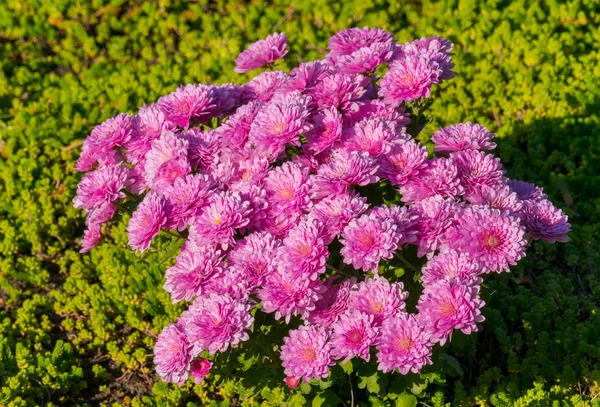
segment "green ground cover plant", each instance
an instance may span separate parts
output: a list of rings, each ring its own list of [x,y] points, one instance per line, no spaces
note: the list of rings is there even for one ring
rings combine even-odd
[[[107,243],[85,255],[78,253],[85,221],[71,203],[80,176],[72,169],[82,141],[95,125],[121,111],[129,112],[186,82],[246,82],[252,75],[233,74],[233,60],[246,44],[279,30],[293,35],[286,68],[292,68],[300,55],[313,59],[322,55],[328,37],[347,26],[377,26],[395,34],[399,42],[430,35],[445,36],[455,44],[456,78],[441,88],[430,111],[433,121],[420,136],[425,142],[438,127],[466,120],[483,124],[498,135],[498,153],[512,177],[541,185],[552,200],[569,215],[573,228],[569,245],[532,244],[527,256],[512,273],[487,279],[483,330],[468,337],[457,336],[445,350],[444,374],[407,380],[363,371],[352,384],[356,405],[392,405],[575,406],[599,405],[600,357],[599,291],[600,157],[600,57],[596,45],[600,39],[600,5],[595,1],[542,2],[528,1],[365,2],[343,5],[334,1],[219,2],[7,1],[0,8],[0,405],[216,405],[334,405],[349,401],[349,384],[291,391],[279,381],[257,382],[243,372],[254,360],[242,357],[240,371],[213,373],[200,386],[189,383],[180,388],[160,382],[152,367],[152,350],[157,333],[183,311],[162,289],[168,238],[158,242],[155,253],[141,260],[127,248],[126,223],[113,226]]]

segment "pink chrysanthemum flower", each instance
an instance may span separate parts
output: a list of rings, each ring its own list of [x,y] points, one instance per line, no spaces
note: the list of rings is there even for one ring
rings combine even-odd
[[[310,93],[317,102],[318,106],[322,108],[327,108],[332,107],[346,111],[350,109],[355,101],[359,100],[364,94],[366,90],[365,87],[368,83],[368,79],[360,75],[340,74],[331,74],[318,83]]]
[[[333,107],[323,109],[322,113],[316,114],[313,118],[313,127],[306,135],[307,142],[304,147],[312,154],[319,154],[331,148],[336,142],[340,140],[342,133],[342,115]]]
[[[478,330],[476,322],[482,322],[484,318],[480,311],[485,303],[479,297],[480,287],[469,280],[464,281],[457,278],[448,280],[443,280],[426,287],[418,303],[417,308],[425,330],[431,334],[432,340],[444,345],[447,339],[451,339],[453,329],[457,329],[468,335]]]
[[[284,369],[284,373],[289,377],[303,378],[304,383],[313,379],[318,379],[327,378],[329,371],[329,367],[335,364],[331,357],[331,349],[327,332],[322,328],[314,326],[300,326],[298,329],[289,331],[289,335],[283,339],[284,344],[281,348],[281,358]]]
[[[401,196],[402,201],[406,203],[412,203],[437,195],[453,198],[463,194],[464,190],[458,177],[458,168],[452,159],[442,158],[434,158],[426,162],[426,167],[406,183],[400,187]]]
[[[373,315],[363,313],[357,310],[349,310],[340,316],[336,323],[332,325],[333,332],[331,336],[332,355],[336,359],[344,359],[342,363],[346,363],[351,359],[357,356],[368,362],[370,359],[370,347],[376,343],[378,333],[378,329],[375,325]]]
[[[302,277],[316,280],[326,269],[325,265],[329,254],[326,241],[325,242],[326,235],[323,223],[316,219],[309,217],[301,221],[299,225],[290,230],[278,252],[279,262],[279,268],[284,272],[292,272],[297,273]]]
[[[306,319],[309,323],[319,325],[328,328],[335,323],[340,315],[345,312],[348,307],[352,288],[357,281],[354,277],[346,279],[337,285],[332,285],[339,279],[340,275],[334,275],[324,283],[322,296],[315,304],[315,309],[310,313]]]
[[[132,116],[123,113],[107,120],[93,129],[90,135],[84,141],[81,154],[76,164],[76,170],[82,172],[91,170],[96,163],[102,165],[121,162],[119,154],[115,151],[115,147],[125,147],[129,141],[132,135]]]
[[[218,295],[228,295],[235,299],[241,300],[247,298],[249,293],[252,291],[248,281],[242,271],[234,267],[226,267],[223,272],[208,280],[204,288],[206,293],[212,293]]]
[[[144,199],[133,213],[130,220],[127,228],[129,245],[136,251],[145,251],[150,245],[152,240],[158,233],[167,220],[163,202],[159,195],[151,191],[146,195]]]
[[[393,205],[391,206],[384,205],[372,208],[368,213],[368,215],[380,221],[384,221],[388,219],[392,220],[396,226],[396,230],[399,236],[398,248],[407,243],[415,243],[418,239],[419,228],[418,223],[418,216],[406,206],[401,206]]]
[[[547,198],[547,195],[544,193],[542,188],[537,186],[533,184],[522,181],[512,180],[508,180],[507,183],[511,190],[516,193],[518,198],[522,200],[540,201]]]
[[[267,276],[276,271],[277,267],[276,258],[277,250],[280,244],[273,236],[265,232],[256,232],[247,236],[243,239],[239,241],[229,255],[229,261],[231,265],[241,271],[248,281],[249,286],[253,288],[262,285]]]
[[[527,235],[535,240],[541,239],[548,243],[563,242],[567,242],[571,239],[566,235],[570,232],[571,226],[568,222],[568,218],[561,209],[555,207],[549,200],[544,199],[539,201],[527,200],[523,202],[523,207],[519,213],[521,216],[522,222],[526,228]]]
[[[382,322],[404,310],[406,306],[404,302],[408,296],[408,292],[403,290],[403,283],[390,283],[383,277],[377,277],[373,278],[368,278],[358,284],[356,290],[351,293],[350,308],[358,310],[369,315],[373,315],[375,324],[379,326]]]
[[[393,35],[381,29],[364,27],[365,28],[351,28],[340,31],[329,39],[328,49],[331,51],[329,57],[334,56],[349,55],[362,48],[370,46],[376,43],[391,44],[393,39]]]
[[[304,215],[298,212],[290,211],[281,212],[274,208],[270,208],[267,212],[267,216],[261,223],[261,227],[267,232],[278,238],[282,239],[285,238],[290,230],[299,224]]]
[[[132,135],[126,146],[126,157],[129,162],[136,163],[144,160],[145,155],[151,148],[151,142],[159,138],[163,131],[172,131],[176,129],[175,125],[167,120],[163,112],[156,104],[151,104],[153,105],[141,107],[137,115],[133,117],[131,124],[132,130]]]
[[[382,220],[367,215],[363,215],[357,219],[352,220],[344,230],[341,237],[340,242],[343,246],[339,253],[343,256],[344,263],[353,265],[354,268],[377,273],[379,264],[382,259],[391,259],[397,249],[401,235],[398,233],[396,223],[391,219]]]
[[[404,186],[410,181],[415,179],[421,171],[427,168],[426,162],[428,153],[426,147],[421,145],[413,140],[409,140],[392,143],[390,151],[379,157],[380,168],[380,172],[382,176],[390,181],[393,185]]]
[[[236,60],[236,64],[234,71],[238,73],[244,73],[274,62],[287,54],[287,38],[285,34],[281,33],[274,33],[266,38],[250,44],[246,50],[239,54],[238,58]]]
[[[209,85],[212,91],[214,103],[214,114],[216,117],[223,118],[229,116],[235,112],[237,108],[241,106],[245,102],[243,99],[243,87],[232,83],[226,83],[221,85]]]
[[[386,373],[396,370],[405,375],[411,371],[418,374],[424,366],[431,364],[432,346],[429,335],[420,325],[418,318],[414,315],[403,313],[398,315],[388,318],[383,324],[380,330],[380,335],[377,348],[378,369]]]
[[[503,211],[507,210],[514,214],[518,213],[522,207],[523,201],[519,200],[516,193],[511,190],[509,186],[489,186],[483,185],[476,193],[468,197],[470,203],[480,205],[487,205],[493,208]]]
[[[418,222],[417,226],[418,232],[418,256],[430,255],[441,247],[444,240],[445,233],[453,223],[458,207],[454,201],[445,199],[438,195],[433,197],[427,198],[415,204],[411,207],[411,211],[418,217]]]
[[[357,122],[349,132],[344,142],[344,147],[350,151],[366,152],[370,157],[377,157],[390,151],[392,141],[399,140],[399,136],[387,124],[384,120],[374,119],[369,119]]]
[[[368,209],[368,204],[366,199],[353,192],[337,194],[333,196],[325,198],[315,204],[311,211],[311,215],[322,222],[325,226],[325,232],[329,235],[329,241],[340,235],[348,223],[362,214]]]
[[[146,154],[145,169],[145,180],[150,187],[161,193],[178,178],[184,177],[191,172],[191,168],[187,158],[188,150],[188,142],[171,132],[164,131],[159,139],[153,141],[151,150]]]
[[[251,193],[252,187],[258,187],[262,189],[265,179],[269,173],[269,161],[265,158],[253,154],[250,158],[246,159],[236,160],[228,163],[234,170],[235,174],[229,182],[229,186],[232,191],[236,191],[242,193]]]
[[[252,101],[246,104],[237,109],[235,113],[228,118],[216,131],[223,142],[230,146],[238,148],[242,147],[245,143],[250,132],[252,123],[261,106],[259,102]]]
[[[524,238],[525,229],[515,217],[511,216],[509,212],[504,212],[484,206],[472,206],[460,210],[456,215],[454,223],[449,229],[445,240],[448,247],[467,254],[478,262],[483,269],[496,272],[509,271],[509,265],[515,265],[525,254],[525,246],[527,242]]]
[[[192,358],[189,349],[189,344],[185,335],[176,323],[166,326],[159,335],[154,350],[154,363],[156,367],[156,371],[165,382],[172,382],[182,386],[189,376],[190,364]]]
[[[166,205],[168,220],[167,227],[181,230],[185,229],[189,224],[192,218],[196,216],[205,204],[214,193],[215,183],[209,176],[200,174],[195,174],[175,179],[174,183],[166,188],[164,194],[166,201]]]
[[[451,79],[455,76],[455,72],[450,71],[455,65],[451,61],[451,52],[453,45],[449,40],[440,37],[434,36],[419,39],[409,43],[400,46],[399,55],[411,54],[418,55],[435,62],[439,65],[441,70],[440,79],[446,80]]]
[[[197,297],[188,310],[184,312],[180,320],[192,349],[192,356],[198,355],[203,351],[207,349],[211,355],[219,351],[224,352],[231,346],[250,339],[248,332],[254,320],[250,313],[251,308],[246,299],[236,299],[227,294],[216,294],[212,293],[207,296]]]
[[[288,76],[284,71],[274,71],[272,72],[264,72],[254,78],[245,85],[243,93],[244,93],[244,99],[251,101],[255,101],[264,103],[269,102],[275,93],[277,91],[284,88],[287,84]]]
[[[80,253],[86,253],[97,246],[99,244],[101,237],[101,225],[96,223],[91,223],[87,225],[87,229],[85,230],[83,240],[82,238]]]
[[[381,80],[379,94],[387,103],[394,104],[403,101],[411,101],[420,98],[429,98],[432,85],[440,83],[440,79],[441,71],[437,63],[422,57],[410,54],[391,63],[388,71]]]
[[[111,164],[102,167],[92,172],[86,174],[78,185],[76,195],[73,200],[73,206],[76,208],[83,208],[87,213],[104,206],[108,203],[116,202],[126,197],[123,191],[128,182],[129,171],[126,167],[115,164]]]
[[[291,98],[288,100],[273,100],[258,112],[251,126],[251,129],[248,137],[251,144],[259,151],[263,153],[270,153],[275,155],[283,151],[288,143],[295,146],[300,146],[299,135],[308,131],[310,127],[307,122],[310,112],[308,108],[310,97],[303,96],[298,93],[296,98]]]
[[[465,253],[461,253],[454,250],[451,250],[432,257],[423,268],[421,278],[425,287],[431,286],[439,281],[457,278],[462,281],[470,280],[475,278],[480,274],[481,270],[475,259],[473,259]]]
[[[289,388],[292,389],[293,389],[299,386],[300,384],[300,379],[295,377],[289,376],[285,378],[284,381]]]
[[[223,142],[215,130],[202,131],[200,128],[193,128],[178,134],[179,137],[188,142],[187,155],[188,161],[192,168],[207,172],[209,168],[215,165],[218,161],[220,151],[223,146]]]
[[[240,195],[243,200],[249,202],[249,212],[248,216],[249,222],[246,229],[253,231],[262,230],[266,219],[269,215],[269,204],[268,204],[266,191],[262,188],[258,186],[253,185],[251,186],[246,186],[240,190]],[[231,191],[235,192],[238,190],[232,185]]]
[[[283,317],[288,324],[292,315],[299,314],[304,317],[308,316],[309,312],[315,309],[315,304],[319,299],[323,290],[323,283],[319,280],[312,281],[310,279],[293,272],[285,272],[277,271],[266,277],[263,287],[259,290],[258,295],[262,305],[262,311],[268,313],[275,313],[275,319],[279,319]]]
[[[176,264],[166,270],[166,281],[163,287],[166,292],[170,293],[174,304],[182,300],[187,301],[191,301],[196,295],[203,295],[206,293],[204,287],[208,281],[223,272],[225,265],[222,254],[219,250],[215,250],[206,248],[198,249],[193,249],[185,248],[177,257]]]
[[[363,186],[379,181],[377,174],[378,168],[376,163],[373,158],[369,157],[367,153],[350,152],[343,150],[339,150],[334,153],[330,162],[321,166],[315,175],[310,180],[312,198],[319,199],[326,197],[349,192],[351,186]]]
[[[382,42],[377,42],[361,48],[348,55],[343,55],[335,59],[336,68],[337,68],[339,72],[349,74],[358,74],[371,72],[383,63],[388,61],[392,57],[393,53],[392,43],[390,42],[380,43]]]
[[[308,208],[310,201],[309,193],[310,187],[307,182],[308,180],[308,172],[292,162],[287,162],[282,165],[271,170],[268,175],[264,180],[264,184],[267,194],[267,198],[270,206],[280,213],[290,210],[300,212]]]
[[[191,347],[192,356],[196,356],[207,349],[212,356],[218,351],[225,352],[232,345],[248,340],[249,336],[247,331],[252,325],[254,319],[250,313],[251,306],[243,299],[236,299],[227,294],[216,295],[212,293],[206,296],[197,297],[188,310],[184,312],[180,320]]]
[[[395,106],[391,106],[378,99],[371,100],[367,99],[359,102],[355,103],[352,110],[348,111],[344,116],[345,124],[350,125],[363,120],[374,119],[384,120],[397,134],[405,134],[406,126],[410,123],[410,119],[402,104]]]
[[[453,125],[440,129],[432,136],[431,141],[437,145],[434,148],[435,151],[448,153],[466,150],[493,150],[497,145],[493,142],[494,134],[488,131],[488,129],[478,124],[472,124],[468,122]]]
[[[301,91],[309,91],[320,81],[326,76],[332,73],[328,64],[318,60],[316,61],[311,61],[300,64],[300,65],[292,70],[288,83],[285,87],[285,91],[292,91],[296,90]]]
[[[163,111],[167,119],[186,130],[193,122],[204,122],[210,117],[215,108],[213,96],[213,92],[210,87],[203,85],[195,85],[189,84],[178,88],[177,90],[165,96],[161,97],[158,101],[158,105]]]
[[[208,374],[213,366],[213,362],[203,358],[199,358],[201,359],[194,360],[191,364],[190,372],[192,377],[194,378],[194,384],[200,384]]]
[[[503,171],[500,159],[490,154],[475,150],[466,150],[453,153],[451,156],[458,170],[458,177],[468,199],[471,195],[478,194],[483,186],[495,188],[501,188],[504,183]]]
[[[199,247],[204,246],[221,246],[224,251],[229,247],[235,245],[235,241],[234,237],[237,230],[245,227],[249,222],[249,202],[243,201],[238,193],[226,192],[222,192],[213,196],[210,202],[203,210],[200,215],[193,219],[190,229],[190,238],[192,243]]]

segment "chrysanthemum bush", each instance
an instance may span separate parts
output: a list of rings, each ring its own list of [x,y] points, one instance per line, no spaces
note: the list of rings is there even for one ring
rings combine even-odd
[[[432,362],[437,348],[452,340],[453,332],[472,333],[483,323],[481,289],[486,274],[508,272],[525,254],[528,241],[567,242],[570,226],[565,215],[548,200],[540,187],[506,178],[500,159],[493,155],[495,135],[479,124],[460,123],[437,130],[430,140],[435,144],[432,153],[415,138],[427,123],[427,109],[436,86],[454,77],[451,42],[435,36],[400,45],[383,29],[351,28],[332,36],[325,59],[302,63],[290,73],[275,70],[278,59],[286,55],[286,35],[277,33],[252,45],[237,58],[236,73],[266,67],[265,71],[244,85],[184,85],[133,115],[121,114],[97,126],[85,141],[76,169],[85,172],[73,203],[87,213],[87,229],[82,244],[83,253],[98,245],[109,223],[128,219],[129,245],[139,253],[149,249],[158,233],[182,245],[173,266],[167,268],[164,288],[175,302],[185,301],[189,307],[157,337],[154,362],[162,380],[182,384],[191,376],[199,383],[212,370],[226,370],[219,362],[233,363],[229,355],[242,351],[248,340],[262,350],[254,361],[282,366],[287,386],[329,377],[331,366],[359,359],[385,373],[418,373]]]

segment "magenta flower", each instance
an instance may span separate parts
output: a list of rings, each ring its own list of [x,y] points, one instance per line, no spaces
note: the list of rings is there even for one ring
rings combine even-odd
[[[418,318],[410,314],[403,313],[386,319],[381,328],[379,340],[377,346],[378,369],[386,373],[396,370],[405,375],[410,371],[414,373],[419,373],[424,366],[431,364],[432,346],[429,335],[420,325]]]
[[[272,72],[264,72],[254,78],[245,85],[243,93],[244,93],[244,99],[251,101],[255,101],[264,103],[269,102],[275,93],[277,91],[284,88],[288,82],[288,75],[282,71],[274,71]]]
[[[111,164],[99,168],[86,174],[78,185],[76,195],[73,200],[73,206],[76,208],[81,208],[89,213],[110,203],[119,201],[125,198],[124,188],[128,183],[129,170],[125,167],[117,164]]]
[[[387,102],[391,104],[396,104],[402,101],[411,101],[420,98],[429,98],[432,85],[440,83],[440,79],[441,71],[437,63],[420,56],[408,54],[390,64],[390,68],[382,78],[379,94]]]
[[[487,205],[493,208],[503,211],[507,210],[514,214],[518,213],[522,207],[523,201],[519,200],[516,193],[511,190],[509,186],[492,186],[482,185],[476,193],[468,197],[470,203],[480,205]]]
[[[523,206],[520,212],[522,222],[526,229],[528,236],[535,240],[541,239],[548,243],[565,242],[569,241],[568,233],[570,232],[571,226],[568,222],[568,218],[561,209],[557,208],[547,199],[538,201],[528,200],[524,201]]]
[[[445,80],[452,79],[456,74],[450,70],[454,67],[454,63],[451,62],[451,52],[453,45],[449,40],[440,37],[434,36],[419,39],[401,46],[399,52],[400,55],[410,54],[419,55],[438,64],[441,70],[440,78]]]
[[[478,194],[483,186],[495,188],[502,188],[504,181],[502,166],[499,159],[490,154],[474,150],[466,150],[453,153],[451,156],[458,170],[458,177],[468,199],[471,195]]]
[[[249,45],[247,49],[240,54],[236,60],[236,64],[234,71],[238,73],[244,73],[274,62],[287,54],[287,38],[285,34],[281,33],[275,33],[262,40],[258,41]]]
[[[313,127],[306,135],[307,142],[305,147],[311,154],[319,154],[331,148],[336,142],[340,140],[342,133],[342,115],[333,107],[323,109],[322,113],[319,113],[312,117],[313,123]]]
[[[444,197],[454,198],[463,194],[464,190],[458,177],[458,168],[452,159],[442,158],[434,158],[426,162],[426,167],[414,176],[404,185],[400,186],[401,198],[404,203],[413,203],[437,195]]]
[[[267,276],[262,288],[258,291],[258,296],[261,301],[262,307],[262,311],[268,313],[275,313],[275,319],[279,319],[283,317],[288,324],[292,315],[299,314],[304,317],[308,316],[309,312],[315,309],[315,304],[319,299],[323,290],[323,283],[319,280],[313,281],[298,273],[277,271]]]
[[[191,356],[188,343],[186,336],[177,324],[169,324],[159,335],[154,350],[154,362],[157,372],[165,382],[172,382],[182,386],[189,375]]]
[[[328,75],[332,73],[330,66],[320,60],[312,61],[302,63],[291,71],[288,83],[285,87],[285,91],[292,91],[296,90],[301,91],[309,91],[313,89],[315,85]]]
[[[159,232],[161,228],[165,224],[167,220],[163,202],[159,195],[151,191],[146,195],[144,199],[133,213],[127,227],[129,244],[134,250],[142,252],[149,248],[152,240]]]
[[[98,246],[101,238],[101,225],[96,223],[89,223],[84,233],[84,236],[82,240],[81,246],[80,253],[87,253],[92,249]]]
[[[418,256],[430,255],[441,247],[445,239],[445,233],[454,222],[455,216],[458,209],[457,204],[451,200],[445,199],[438,195],[430,198],[427,198],[413,205],[411,209],[418,219],[417,227],[418,233]]]
[[[376,162],[370,157],[366,153],[350,152],[343,150],[334,151],[333,157],[329,163],[323,165],[318,169],[317,174],[312,177],[310,181],[311,185],[311,194],[313,198],[319,199],[336,194],[349,193],[351,186],[364,186],[378,181],[377,173],[378,169]]]
[[[328,76],[316,84],[314,88],[309,94],[316,100],[319,107],[324,108],[332,107],[346,111],[350,109],[354,103],[362,97],[366,91],[365,86],[369,83],[368,79],[360,75],[340,74],[335,73]]]
[[[382,220],[367,215],[363,215],[357,219],[352,220],[344,230],[341,237],[340,242],[343,246],[339,253],[343,256],[344,263],[351,264],[354,268],[377,273],[379,264],[382,259],[391,259],[398,247],[401,235],[398,233],[396,223],[391,219]]]
[[[306,319],[310,324],[314,324],[329,328],[332,324],[336,322],[340,315],[345,312],[348,307],[352,288],[357,281],[354,277],[346,279],[337,285],[332,285],[339,279],[340,275],[335,275],[327,279],[323,287],[322,297],[315,303],[315,308],[310,313]]]
[[[246,299],[251,291],[251,288],[242,271],[235,267],[226,267],[223,272],[208,280],[203,287],[203,291],[207,293],[213,293],[217,295],[228,295],[235,299],[239,300]]]
[[[471,280],[475,278],[480,274],[481,270],[475,259],[473,259],[465,253],[460,253],[454,250],[444,252],[432,257],[423,268],[421,278],[425,287],[429,287],[442,280],[457,279],[461,281]]]
[[[518,220],[506,212],[482,206],[475,206],[462,209],[457,213],[454,223],[447,232],[446,245],[451,248],[467,254],[479,263],[484,270],[500,272],[509,270],[509,265],[516,265],[517,261],[524,257],[526,241],[524,237],[525,230]]]
[[[195,360],[191,363],[191,367],[190,371],[191,375],[194,379],[195,384],[200,384],[209,373],[213,365],[213,363],[206,359],[202,358]]]
[[[126,156],[128,161],[135,163],[142,161],[147,153],[151,148],[151,143],[160,137],[163,131],[174,131],[177,127],[172,123],[167,120],[163,112],[157,104],[141,107],[136,117],[135,115],[131,121],[132,135],[126,146]]]
[[[436,144],[434,150],[440,152],[449,153],[466,150],[493,150],[497,145],[492,141],[495,136],[484,127],[478,124],[472,124],[468,122],[453,125],[440,129],[432,136],[431,141]]]
[[[247,236],[243,239],[239,241],[229,255],[229,261],[233,267],[241,271],[247,280],[250,287],[257,287],[263,284],[266,277],[276,271],[277,267],[276,258],[277,250],[281,243],[267,232],[256,232]]]
[[[307,182],[308,180],[308,171],[304,170],[294,163],[287,162],[282,165],[271,170],[264,181],[265,188],[269,204],[276,212],[295,211],[301,212],[309,207],[310,201],[309,193],[310,187]]]
[[[305,218],[299,225],[290,230],[278,252],[280,270],[288,273],[291,272],[298,273],[300,277],[308,278],[315,281],[326,269],[325,265],[329,254],[325,238],[326,235],[324,225],[319,220],[312,218]]]
[[[358,310],[369,315],[373,315],[375,324],[379,326],[387,319],[402,312],[406,308],[405,301],[408,296],[408,292],[403,291],[403,283],[390,283],[383,277],[377,276],[374,278],[368,278],[358,284],[356,290],[351,293],[350,308]]]
[[[510,187],[512,191],[516,193],[518,198],[522,200],[540,201],[547,198],[547,195],[544,193],[542,188],[530,183],[524,182],[525,181],[508,180],[506,184]]]
[[[206,248],[192,250],[188,248],[182,250],[177,259],[175,265],[167,269],[166,274],[166,281],[163,287],[166,292],[170,293],[174,304],[182,300],[191,301],[196,295],[203,295],[207,292],[204,287],[210,280],[216,277],[223,272],[225,266],[222,253],[218,250],[214,250]]]
[[[167,119],[184,129],[188,129],[191,123],[198,122],[204,122],[211,117],[211,113],[213,112],[215,107],[212,89],[205,85],[190,85],[180,86],[176,91],[160,98],[157,103],[164,113]]]
[[[382,176],[390,181],[393,185],[404,186],[410,181],[415,180],[419,173],[427,168],[426,159],[427,161],[427,148],[421,145],[417,142],[413,140],[395,142],[391,144],[391,149],[386,153],[379,157],[380,168],[380,172]]]
[[[166,200],[166,205],[168,221],[167,226],[181,230],[185,229],[193,218],[197,215],[213,194],[216,186],[214,181],[207,175],[196,174],[192,175],[188,175],[183,178],[177,178],[172,185],[167,186],[164,192],[164,196]]]
[[[399,247],[407,243],[413,243],[417,242],[419,233],[418,216],[406,206],[390,205],[392,206],[383,205],[381,206],[372,208],[368,213],[369,216],[382,222],[388,219],[392,220],[396,226],[396,231],[399,236],[398,248]]]
[[[290,211],[280,212],[275,208],[271,208],[272,210],[267,211],[267,217],[262,221],[261,226],[264,230],[277,238],[285,238],[290,230],[299,224],[304,215],[298,212]]]
[[[89,137],[84,141],[81,154],[76,164],[76,170],[82,172],[91,170],[96,163],[102,165],[119,163],[122,157],[116,152],[115,147],[125,147],[131,138],[132,134],[132,116],[125,114],[120,114],[107,120],[93,129]]]
[[[365,28],[351,28],[340,31],[329,39],[328,49],[331,51],[329,56],[334,56],[349,55],[359,50],[364,47],[368,47],[376,43],[391,44],[393,39],[393,35],[381,29],[364,27]]]
[[[190,165],[193,169],[197,169],[208,172],[209,168],[215,165],[218,161],[220,151],[223,147],[222,142],[215,130],[202,131],[200,128],[194,128],[179,133],[179,137],[188,142],[187,153],[187,157]]]
[[[339,73],[352,74],[370,73],[383,63],[388,61],[393,56],[393,48],[391,42],[377,42],[361,48],[349,54],[340,56],[334,60]]]
[[[254,320],[249,311],[252,307],[243,299],[236,299],[227,294],[211,294],[197,298],[185,313],[184,311],[181,322],[191,347],[192,356],[198,355],[203,351],[207,349],[211,355],[219,351],[224,352],[231,346],[249,339],[248,331]]]
[[[219,136],[226,144],[236,148],[242,147],[246,142],[251,129],[251,126],[260,108],[261,104],[258,102],[250,102],[237,109],[235,113],[227,118],[227,120],[219,127],[216,130]]]
[[[281,348],[281,358],[284,369],[284,373],[289,377],[302,378],[305,383],[313,379],[318,379],[327,378],[329,371],[329,366],[336,365],[331,356],[331,346],[328,341],[328,333],[322,328],[314,326],[300,326],[298,329],[289,331],[289,335],[283,339],[284,344]]]
[[[367,199],[352,192],[338,194],[323,199],[314,205],[310,214],[320,221],[325,225],[325,230],[329,237],[328,241],[340,235],[348,223],[362,214],[368,209]]]
[[[400,135],[396,134],[393,129],[388,126],[386,121],[378,119],[368,119],[356,123],[352,129],[348,133],[347,137],[344,141],[344,147],[350,151],[365,152],[372,157],[377,157],[390,151],[391,143],[399,139]]]
[[[403,105],[391,106],[378,99],[370,100],[369,98],[355,103],[352,109],[345,114],[344,119],[348,122],[348,126],[363,120],[374,119],[384,120],[397,134],[404,134],[406,130],[406,126],[410,123],[410,118]]]
[[[184,177],[191,172],[191,168],[187,158],[188,150],[188,142],[171,132],[164,131],[159,139],[153,141],[151,150],[146,154],[145,169],[145,179],[149,187],[161,193],[175,181],[175,179]]]
[[[192,243],[199,247],[206,246],[221,246],[223,250],[227,250],[229,246],[235,245],[235,237],[236,231],[245,227],[250,222],[248,217],[250,213],[249,202],[243,201],[238,193],[226,192],[222,192],[212,196],[211,200],[201,213],[192,220],[190,231],[190,239]]]
[[[332,355],[336,359],[344,359],[342,363],[346,363],[355,356],[357,356],[368,362],[370,359],[370,347],[376,343],[378,334],[378,330],[374,323],[374,319],[373,315],[363,313],[357,310],[350,310],[340,316],[338,320],[332,326],[333,332],[331,336]]]
[[[215,105],[213,114],[217,117],[222,118],[229,116],[235,112],[237,108],[244,104],[246,102],[243,98],[243,86],[238,85],[231,83],[226,83],[218,86],[214,85],[210,85],[212,92],[214,104]]]
[[[418,303],[417,308],[425,330],[430,333],[433,341],[438,342],[442,345],[451,338],[453,329],[460,330],[467,335],[477,331],[477,322],[482,322],[484,318],[480,311],[485,303],[479,297],[480,287],[469,280],[456,279],[443,280],[426,287]]]

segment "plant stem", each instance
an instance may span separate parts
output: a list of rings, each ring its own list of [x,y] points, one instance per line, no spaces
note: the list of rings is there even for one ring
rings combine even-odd
[[[185,239],[180,235],[167,230],[163,230],[163,232],[169,235],[178,239]]]
[[[413,271],[418,272],[417,268],[412,265],[405,259],[404,258],[401,253],[395,253],[395,257],[399,259],[404,265]]]
[[[326,264],[326,267],[336,272],[349,278],[352,278],[353,276],[349,274],[344,272],[337,268],[328,264]]]

